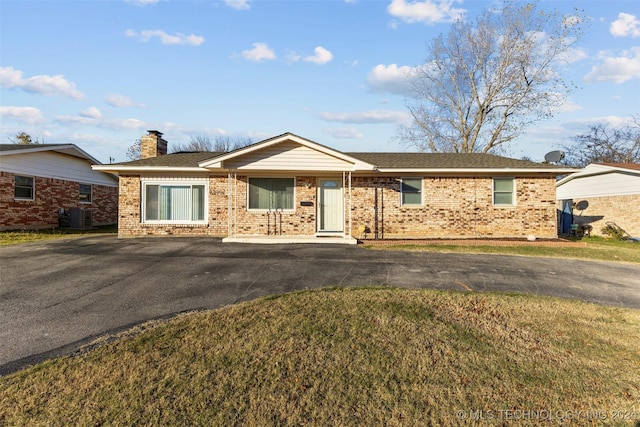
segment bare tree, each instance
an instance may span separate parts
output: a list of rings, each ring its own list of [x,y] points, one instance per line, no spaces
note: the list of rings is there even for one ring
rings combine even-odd
[[[559,67],[573,54],[572,47],[580,38],[584,20],[578,14],[567,16],[538,10],[535,4],[520,4],[509,2],[500,10],[487,10],[474,21],[459,20],[453,24],[448,34],[437,37],[430,45],[426,62],[417,68],[412,80],[414,96],[407,105],[412,116],[412,124],[398,128],[401,139],[423,151],[446,152],[496,152],[504,144],[518,137],[525,128],[542,119],[552,116],[554,107],[561,105],[572,87],[560,76]]]
[[[572,138],[573,144],[562,147],[566,154],[565,162],[570,165],[583,167],[591,163],[640,163],[640,117],[632,117],[631,124],[624,125],[616,128],[606,124],[591,125],[588,133],[580,134]]]
[[[253,143],[252,139],[248,137],[232,137],[225,135],[216,135],[213,139],[207,135],[196,135],[191,137],[190,141],[185,144],[180,144],[173,147],[172,152],[227,152],[244,147]]]
[[[126,156],[128,160],[132,161],[141,159],[142,155],[141,139],[137,139],[127,150]]]
[[[24,132],[20,132],[14,137],[10,137],[9,140],[14,144],[26,145],[33,144],[41,144],[45,142],[43,141],[42,141],[38,138],[33,139],[30,135]]]

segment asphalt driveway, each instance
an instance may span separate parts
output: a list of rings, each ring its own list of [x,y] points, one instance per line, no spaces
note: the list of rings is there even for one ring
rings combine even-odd
[[[369,250],[349,245],[276,245],[222,244],[218,238],[159,238],[119,240],[114,236],[88,236],[76,238],[38,242],[0,248],[0,375],[47,358],[70,353],[99,336],[120,331],[147,320],[165,317],[187,310],[215,308],[272,294],[331,286],[356,286],[377,285],[410,288],[423,288],[478,292],[489,291],[510,291],[562,297],[615,306],[640,308],[640,266],[614,263],[510,256],[432,253]]]

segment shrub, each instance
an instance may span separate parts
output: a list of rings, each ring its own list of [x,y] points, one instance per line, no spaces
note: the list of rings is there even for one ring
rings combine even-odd
[[[607,224],[606,226],[601,229],[601,233],[606,236],[617,240],[621,240],[624,236],[624,231],[618,227],[614,225],[610,224]]]

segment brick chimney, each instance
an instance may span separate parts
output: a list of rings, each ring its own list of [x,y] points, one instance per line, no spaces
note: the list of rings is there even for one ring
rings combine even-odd
[[[141,137],[141,157],[142,159],[158,157],[158,156],[167,154],[167,141],[162,138],[162,133],[156,130],[148,130],[148,134]]]

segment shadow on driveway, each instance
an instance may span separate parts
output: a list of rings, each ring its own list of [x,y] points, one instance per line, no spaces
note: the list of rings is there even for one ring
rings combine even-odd
[[[606,305],[640,308],[640,266],[624,264],[561,259],[490,255],[366,250],[361,247],[342,245],[261,245],[221,243],[219,238],[155,238],[118,240],[116,236],[88,236],[76,238],[38,242],[0,248],[0,343],[0,374],[5,374],[51,357],[72,353],[95,338],[122,330],[151,319],[165,318],[184,311],[216,308],[269,295],[332,286],[383,286],[480,292],[489,291],[532,293],[581,300]]]

